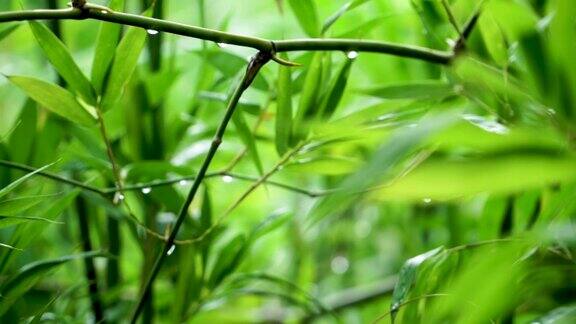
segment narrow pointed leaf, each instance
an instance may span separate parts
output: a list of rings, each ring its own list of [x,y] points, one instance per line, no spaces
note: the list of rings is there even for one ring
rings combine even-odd
[[[354,1],[349,1],[343,5],[340,9],[328,18],[324,23],[322,27],[322,34],[325,34],[332,25],[346,13],[349,11],[366,3],[371,0],[352,0]]]
[[[257,150],[256,142],[253,134],[247,124],[243,114],[243,110],[237,110],[233,115],[232,119],[239,136],[247,148],[249,156],[251,157],[255,166],[260,174],[263,174],[263,168],[261,160]]]
[[[136,68],[140,54],[145,44],[147,32],[141,28],[131,27],[121,40],[115,52],[114,58],[105,89],[101,101],[100,107],[104,112],[114,107],[120,99],[127,84]]]
[[[0,218],[0,228],[2,228],[20,224],[21,223],[32,221],[42,222],[50,224],[63,224],[60,222],[52,221],[52,220],[40,217],[22,216],[9,216],[1,215]]]
[[[76,64],[69,51],[61,40],[57,37],[44,25],[34,21],[30,21],[29,25],[38,43],[48,59],[57,71],[67,83],[69,87],[75,91],[84,101],[91,105],[95,105],[96,99],[94,89],[89,81]]]
[[[308,69],[304,82],[304,84],[300,99],[295,121],[293,124],[293,133],[298,136],[292,140],[297,141],[305,135],[306,131],[302,129],[304,125],[302,123],[306,121],[307,117],[315,116],[319,109],[319,95],[322,81],[323,65],[323,53],[315,53]]]
[[[362,89],[359,91],[368,95],[385,99],[418,99],[439,98],[455,95],[454,86],[441,81],[427,81],[423,82],[400,84],[378,86]]]
[[[15,30],[17,30],[20,25],[21,24],[13,24],[6,27],[1,30],[0,31],[0,41],[12,34]]]
[[[279,155],[283,156],[290,146],[290,142],[292,133],[292,91],[291,68],[285,66],[279,65],[279,72],[277,90],[277,96],[276,100],[277,104],[277,109],[275,131],[275,139],[276,149]],[[287,59],[286,55],[284,58]]]
[[[29,173],[13,182],[8,185],[0,190],[0,198],[1,198],[6,195],[12,191],[18,186],[39,172],[43,171],[44,170],[53,165],[54,164],[50,164],[40,168],[33,172]]]
[[[95,89],[98,94],[102,93],[105,83],[106,78],[110,70],[110,66],[113,60],[116,48],[120,39],[122,27],[121,25],[107,22],[102,22],[99,31],[95,49],[95,53],[92,66],[91,79]],[[121,11],[124,7],[124,0],[112,0],[108,7],[115,11]]]
[[[314,0],[289,0],[290,6],[302,29],[305,31],[308,36],[312,37],[316,37],[320,35],[320,24],[317,9]]]
[[[346,60],[341,67],[331,82],[321,104],[320,109],[320,113],[322,118],[329,119],[333,115],[337,108],[344,93],[347,83],[350,72],[351,67],[353,60],[351,59],[346,59]]]
[[[38,103],[52,112],[57,114],[75,123],[86,126],[91,126],[95,123],[95,118],[76,100],[75,96],[62,87],[38,79],[21,76],[10,76],[8,79],[27,93],[27,95]]]

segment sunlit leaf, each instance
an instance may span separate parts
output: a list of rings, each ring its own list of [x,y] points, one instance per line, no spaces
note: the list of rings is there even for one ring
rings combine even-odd
[[[316,37],[320,35],[320,23],[316,6],[315,1],[309,0],[289,0],[290,6],[301,27],[306,33],[309,37]]]
[[[76,99],[74,95],[59,86],[38,79],[21,76],[9,76],[8,79],[24,91],[29,96],[38,103],[52,112],[57,114],[75,123],[85,126],[91,126],[95,124],[95,119]]]
[[[57,38],[45,25],[34,21],[30,21],[29,25],[38,43],[54,67],[67,83],[69,87],[76,91],[82,98],[86,102],[91,105],[95,105],[96,99],[94,90],[90,82],[85,76],[75,62],[70,53],[62,41]]]

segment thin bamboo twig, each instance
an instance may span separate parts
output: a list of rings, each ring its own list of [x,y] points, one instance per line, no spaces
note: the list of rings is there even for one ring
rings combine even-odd
[[[179,214],[159,256],[158,256],[142,289],[132,316],[131,323],[136,323],[141,311],[148,293],[152,288],[153,283],[156,278],[163,263],[173,245],[180,228],[184,221],[188,213],[188,209],[195,197],[201,184],[222,141],[223,137],[241,96],[253,81],[261,68],[270,61],[272,55],[270,51],[259,51],[251,60],[247,68],[243,78],[231,97],[225,114],[217,130],[209,150],[195,179],[185,201],[181,207]]]
[[[84,183],[71,179],[66,178],[49,172],[43,171],[38,171],[38,169],[30,166],[10,161],[4,160],[0,160],[0,166],[2,166],[10,168],[28,172],[36,172],[36,175],[55,181],[76,187],[92,192],[96,193],[107,198],[108,192],[93,186],[88,185]]]
[[[267,53],[298,51],[348,51],[380,53],[421,60],[438,64],[449,64],[454,56],[453,52],[436,50],[422,47],[377,41],[350,39],[331,39],[327,38],[313,39],[272,40],[230,33],[159,19],[113,11],[104,7],[87,4],[83,9],[77,8],[50,10],[33,10],[11,11],[0,13],[0,23],[4,22],[38,20],[84,20],[89,19],[110,22],[180,35],[220,43],[252,48]]]

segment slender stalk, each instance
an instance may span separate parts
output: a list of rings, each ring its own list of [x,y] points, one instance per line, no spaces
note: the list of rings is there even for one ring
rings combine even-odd
[[[153,18],[107,10],[88,7],[84,9],[75,8],[52,10],[32,10],[12,11],[0,13],[0,22],[35,20],[52,20],[73,19],[78,20],[91,19],[150,29],[210,41],[252,48],[267,53],[297,51],[349,51],[381,53],[416,59],[438,64],[449,64],[454,56],[452,52],[439,51],[431,49],[407,45],[395,44],[386,42],[351,39],[331,39],[327,38],[319,39],[270,40],[254,37],[230,33]],[[462,34],[466,35],[465,27]]]
[[[237,106],[240,98],[244,92],[251,84],[259,71],[271,58],[270,52],[264,52],[260,51],[252,58],[240,83],[232,95],[224,116],[217,130],[206,157],[181,208],[173,228],[168,238],[165,243],[161,253],[157,258],[155,263],[145,284],[142,288],[141,294],[134,311],[131,323],[135,323],[141,313],[144,302],[165,259],[173,245],[179,230],[183,223],[188,213],[188,209],[194,199],[212,161],[221,143],[227,127]]]
[[[93,258],[84,258],[85,270],[85,275],[88,282],[88,286],[92,310],[94,315],[95,323],[104,323],[104,312],[99,293],[97,274]],[[89,252],[93,251],[90,234],[88,219],[88,209],[86,199],[79,195],[75,200],[77,212],[80,237],[83,251],[85,252]]]

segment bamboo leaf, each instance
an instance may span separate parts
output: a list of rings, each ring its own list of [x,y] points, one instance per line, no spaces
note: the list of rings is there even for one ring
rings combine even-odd
[[[411,291],[417,279],[419,269],[424,263],[441,254],[442,253],[447,253],[443,246],[437,248],[407,260],[401,268],[399,272],[398,281],[395,286],[391,302],[390,310],[392,321],[393,323],[397,313],[403,302],[405,302]]]
[[[17,225],[25,222],[32,221],[44,222],[50,224],[63,224],[60,222],[52,221],[52,220],[40,217],[22,216],[10,216],[0,215],[0,228],[2,228]]]
[[[283,156],[290,146],[292,131],[292,89],[291,68],[281,65],[279,65],[279,72],[277,88],[277,96],[276,100],[277,104],[277,108],[275,130],[275,141],[276,149],[279,155]],[[287,56],[283,56],[284,59],[288,59]]]
[[[75,123],[85,126],[93,126],[96,120],[76,99],[75,96],[63,88],[59,86],[35,78],[20,76],[9,76],[8,79],[24,91],[30,97],[35,101],[52,112],[57,114]]]
[[[324,22],[321,33],[325,34],[332,25],[346,13],[366,3],[371,0],[352,0],[354,1],[349,1],[346,3],[337,11]]]
[[[238,235],[229,241],[227,245],[222,248],[218,256],[218,258],[214,266],[208,282],[208,287],[214,288],[218,286],[228,275],[232,274],[240,263],[247,248],[246,242],[247,243],[245,235]]]
[[[21,184],[39,172],[40,172],[48,168],[53,165],[53,163],[45,166],[36,170],[36,171],[29,173],[13,182],[8,185],[0,190],[0,198],[1,198],[6,195],[12,191]]]
[[[106,78],[110,70],[110,66],[114,58],[116,48],[120,39],[122,29],[122,25],[106,22],[102,22],[99,30],[95,47],[95,53],[92,66],[91,79],[95,89],[98,94],[102,94],[104,87]],[[124,0],[111,0],[108,6],[111,10],[120,11],[124,8]]]
[[[74,61],[70,53],[62,41],[55,35],[44,25],[34,21],[30,21],[29,25],[38,43],[48,59],[57,71],[67,83],[69,87],[75,91],[84,101],[93,106],[96,104],[96,99],[95,92],[91,84]]]
[[[455,118],[451,112],[439,115],[425,118],[415,127],[411,128],[401,129],[392,135],[385,144],[380,147],[373,155],[371,159],[355,173],[347,177],[341,184],[337,192],[319,201],[314,207],[310,214],[309,219],[311,223],[317,222],[329,215],[336,210],[344,210],[358,197],[358,193],[363,191],[372,186],[383,179],[392,177],[393,168],[401,161],[423,144],[426,139],[454,122]]]
[[[260,174],[263,174],[263,168],[261,160],[259,154],[257,150],[256,142],[253,134],[247,124],[243,114],[243,110],[237,110],[233,115],[232,120],[241,140],[243,141],[246,146],[248,153],[257,169]]]
[[[331,82],[320,106],[320,111],[321,117],[325,119],[329,119],[333,115],[337,108],[344,93],[347,84],[348,78],[353,60],[347,58]]]
[[[440,81],[427,81],[425,82],[414,82],[402,84],[386,85],[360,89],[360,92],[368,95],[385,99],[404,99],[408,98],[413,99],[418,99],[441,98],[450,96],[455,94],[454,86]]]
[[[554,309],[545,315],[537,319],[532,321],[531,323],[536,324],[563,324],[574,323],[576,320],[576,305],[565,305],[567,306],[562,306]]]
[[[309,37],[318,37],[320,34],[320,24],[317,9],[314,0],[289,0],[290,6],[301,27],[306,33]]]
[[[147,32],[144,29],[135,27],[130,27],[116,49],[110,72],[100,105],[100,108],[104,111],[112,109],[119,101],[127,84],[136,68],[140,54],[145,44]]]
[[[20,24],[15,23],[17,24],[8,25],[10,26],[4,28],[1,30],[0,31],[0,41],[12,34],[13,32],[17,30],[20,25]]]
[[[322,83],[323,65],[323,59],[324,55],[321,53],[315,53],[309,67],[305,77],[304,84],[300,99],[297,113],[293,125],[293,132],[296,137],[291,140],[297,141],[301,139],[306,134],[304,122],[308,116],[316,116],[319,108],[318,103]]]
[[[267,217],[254,228],[250,236],[250,241],[253,242],[259,238],[273,231],[281,226],[287,222],[292,215],[293,214],[289,212],[282,211],[273,213]]]
[[[15,301],[39,281],[45,277],[47,273],[68,262],[73,260],[106,256],[101,252],[93,251],[95,252],[88,252],[71,255],[66,256],[51,260],[41,261],[31,263],[21,268],[16,274],[6,281],[0,289],[3,297],[3,301],[0,305],[0,315],[4,314]]]

